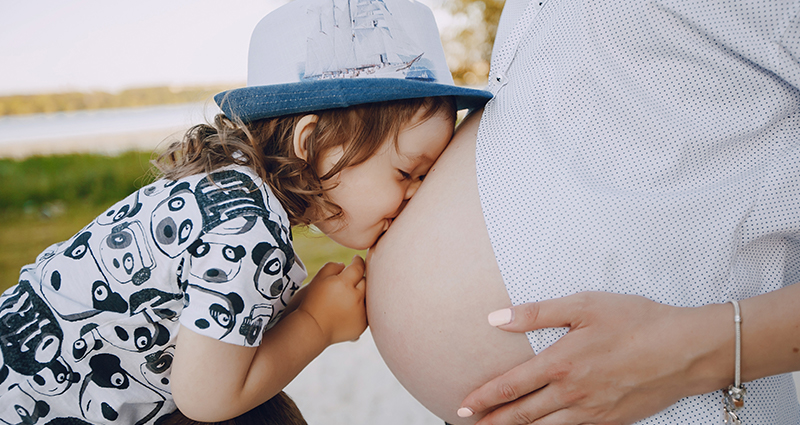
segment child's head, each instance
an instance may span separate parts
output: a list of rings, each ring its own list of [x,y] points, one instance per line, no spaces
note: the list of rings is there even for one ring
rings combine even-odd
[[[270,187],[286,211],[292,224],[314,224],[342,245],[358,249],[370,247],[413,194],[430,167],[449,141],[456,121],[454,100],[450,97],[433,97],[393,101],[320,111],[313,114],[299,114],[263,119],[244,125],[238,125],[222,115],[217,116],[213,126],[203,124],[194,127],[186,134],[182,143],[173,144],[161,157],[158,164],[166,177],[174,179],[236,163],[250,166]]]
[[[208,171],[233,163],[251,165],[274,191],[289,215],[292,224],[314,224],[344,246],[367,249],[390,224],[444,148],[452,133],[456,109],[481,107],[491,96],[488,92],[455,86],[447,67],[436,24],[428,7],[409,0],[294,0],[271,13],[258,24],[251,39],[247,87],[220,93],[215,98],[225,115],[216,118],[214,127],[202,125],[189,130],[182,147],[173,147],[164,155],[161,168],[167,178]]]
[[[325,205],[311,212],[312,223],[338,243],[354,249],[365,249],[370,247],[388,227],[417,189],[433,164],[448,144],[453,132],[456,112],[451,98],[425,98],[393,102],[378,106],[366,106],[347,109],[349,118],[347,126],[338,125],[340,121],[325,123],[321,122],[323,115],[305,115],[299,123],[293,138],[295,154],[309,162],[320,178]]]

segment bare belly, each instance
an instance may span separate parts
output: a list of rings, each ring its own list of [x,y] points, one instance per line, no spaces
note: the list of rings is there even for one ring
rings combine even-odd
[[[473,424],[478,418],[460,419],[455,413],[464,397],[475,388],[534,355],[525,335],[506,333],[489,325],[486,318],[489,312],[511,305],[490,244],[480,205],[475,167],[475,140],[479,118],[477,114],[464,123],[417,193],[370,254],[367,270],[367,305],[370,328],[379,351],[390,369],[407,390],[437,416],[453,424]]]

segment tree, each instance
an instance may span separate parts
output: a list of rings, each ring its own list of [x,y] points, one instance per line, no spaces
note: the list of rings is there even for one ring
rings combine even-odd
[[[505,0],[446,0],[445,7],[454,18],[453,24],[442,35],[443,44],[448,55],[448,65],[457,84],[469,86],[481,86],[486,84],[488,78],[490,58],[498,23]]]

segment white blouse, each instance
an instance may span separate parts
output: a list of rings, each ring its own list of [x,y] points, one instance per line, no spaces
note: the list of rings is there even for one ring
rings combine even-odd
[[[665,304],[695,306],[753,297],[800,281],[800,41],[799,3],[795,1],[676,1],[672,0],[603,2],[576,0],[507,0],[493,54],[489,88],[495,95],[485,109],[478,136],[477,165],[481,200],[492,244],[512,302],[518,304],[590,290],[637,294]],[[740,416],[746,424],[800,424],[800,409],[790,374],[747,383],[747,402]],[[638,423],[645,424],[721,424],[721,391],[683,399],[666,411]],[[539,353],[565,333],[564,328],[529,332],[530,345]]]

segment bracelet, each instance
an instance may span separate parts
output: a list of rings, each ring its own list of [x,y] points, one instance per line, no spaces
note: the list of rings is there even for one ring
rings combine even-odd
[[[735,339],[735,377],[734,384],[722,389],[723,393],[723,424],[741,425],[741,420],[737,412],[743,407],[746,391],[741,381],[741,323],[742,321],[739,304],[735,299],[728,302],[734,305]]]

